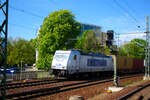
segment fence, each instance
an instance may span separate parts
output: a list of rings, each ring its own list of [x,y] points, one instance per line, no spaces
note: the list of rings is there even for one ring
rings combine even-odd
[[[50,77],[49,72],[45,71],[33,71],[29,72],[22,72],[21,74],[21,72],[14,74],[6,74],[7,78],[7,81],[13,81],[26,80],[38,79],[45,78],[49,78]],[[0,74],[0,81],[2,78],[2,74]]]

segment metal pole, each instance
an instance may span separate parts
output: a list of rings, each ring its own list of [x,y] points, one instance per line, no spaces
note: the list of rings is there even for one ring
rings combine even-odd
[[[149,53],[150,55],[149,50],[150,52],[149,45],[149,16],[147,16],[146,19],[146,41],[145,54],[145,73],[144,80],[149,80],[149,73],[150,69],[148,68],[150,67],[149,64],[150,57]]]
[[[119,35],[121,34],[118,34],[118,48],[120,44],[119,43]]]
[[[145,79],[147,77],[147,73],[148,63],[148,55],[147,54],[148,50],[147,46],[148,48],[148,35],[146,31],[146,41],[145,54]]]
[[[117,58],[115,54],[114,61],[114,85],[117,86],[118,86],[117,77]]]
[[[2,100],[5,100],[6,98],[6,76],[7,62],[7,41],[8,27],[8,2],[10,1],[6,0],[4,3],[0,4],[0,10],[4,13],[2,14],[6,17],[5,18],[0,26],[0,35],[5,37],[0,37],[2,38],[2,42],[1,46],[2,48],[2,52],[4,56],[3,55],[4,62],[2,62],[2,67],[4,67],[4,71],[1,73],[3,73],[3,77],[1,82],[1,86],[3,87],[0,87],[2,98]],[[4,8],[5,6],[5,10]]]
[[[22,78],[22,59],[21,61],[21,70],[20,77],[20,81]]]
[[[149,77],[150,66],[149,65],[149,56],[150,58],[149,53],[149,16],[147,16],[146,20],[147,18],[146,27],[147,39],[147,76]]]

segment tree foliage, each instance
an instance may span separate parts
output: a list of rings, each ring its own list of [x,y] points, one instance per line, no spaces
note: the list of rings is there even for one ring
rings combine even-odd
[[[80,39],[79,37],[75,47],[82,50],[84,52],[88,53],[89,52],[93,52],[97,50],[95,49],[100,49],[100,46],[98,44],[98,39],[97,41],[96,36],[93,30],[89,30],[85,31],[81,37]]]
[[[50,13],[50,15],[44,19],[43,24],[39,32],[37,43],[38,53],[38,61],[36,63],[37,67],[40,68],[45,69],[49,69],[51,65],[52,58],[55,51],[59,49],[63,49],[63,50],[71,48],[74,45],[71,45],[72,42],[67,41],[70,39],[76,38],[81,32],[80,25],[76,20],[75,22],[75,16],[68,10],[59,10],[61,11],[57,11]]]
[[[111,53],[111,49],[109,47],[105,46],[102,48],[105,50],[101,51],[103,50],[100,51],[103,52],[105,54],[110,55]]]
[[[14,66],[18,65],[19,66],[21,61],[23,61],[24,64],[33,65],[31,64],[35,63],[35,49],[33,45],[33,41],[31,39],[30,41],[26,40],[20,38],[20,39],[9,41],[8,42],[7,53],[8,51],[7,55],[8,59],[7,57],[7,62],[10,66]]]
[[[97,38],[96,37],[95,32],[92,30],[88,30],[86,31],[85,31],[81,37],[82,38],[78,38],[75,48],[80,49],[84,52],[87,53],[92,52],[99,53],[103,53],[110,54],[110,49],[109,48],[105,46],[106,47],[101,47],[99,42]]]
[[[134,40],[130,40],[132,41],[128,43],[123,45],[123,46],[120,47],[119,55],[123,56],[127,56],[135,58],[143,58],[144,60],[145,57],[144,52],[144,48],[146,45],[146,41],[142,39],[132,39]]]

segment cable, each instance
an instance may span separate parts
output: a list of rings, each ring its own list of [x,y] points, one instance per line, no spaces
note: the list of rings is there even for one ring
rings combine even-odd
[[[105,2],[108,6],[111,7],[111,8],[116,10],[115,7],[110,2],[107,2],[107,0],[105,0]],[[140,26],[138,25],[139,23],[137,21],[135,17],[135,20],[132,20],[130,19],[131,22],[133,23],[136,24],[136,27],[140,28],[141,25]],[[128,11],[125,10],[125,11],[123,10],[124,12],[127,12],[128,16],[126,14],[124,14],[127,19],[129,19],[131,16],[129,16]],[[117,5],[118,6],[118,4]],[[119,4],[119,5],[121,5]],[[113,0],[114,1],[114,0]],[[120,6],[119,7],[120,7]],[[122,7],[122,6],[121,6]],[[122,9],[122,8],[121,8]],[[124,9],[124,8],[123,8]],[[117,10],[118,10],[118,9]],[[133,19],[133,18],[132,18]],[[136,20],[136,21],[135,21]],[[142,27],[143,27],[143,26]]]
[[[20,25],[12,23],[7,23],[10,25],[17,26],[15,27],[20,27],[25,29],[29,29],[35,31],[35,33],[33,33],[37,38],[38,29],[26,26],[22,25]]]
[[[131,11],[132,13],[136,12],[135,9],[131,8],[131,6],[129,6],[127,1],[126,0],[122,0],[123,4],[124,2],[126,6],[127,4],[127,6]],[[144,27],[144,26],[140,24],[140,26]]]
[[[129,6],[127,1],[126,0],[122,0],[122,2],[124,2],[132,12],[133,14],[135,11],[135,9],[131,9],[131,6]]]
[[[113,0],[116,4],[117,5],[126,13],[136,22],[136,24],[138,23],[137,19],[132,15],[122,6],[121,6],[117,0]],[[138,27],[139,29],[139,26],[137,24]]]
[[[36,28],[28,27],[29,26],[20,25],[12,23],[8,23],[8,24],[19,27],[23,28],[28,29],[36,30]]]
[[[43,19],[44,17],[30,12],[20,9],[16,8],[12,6],[8,6],[12,9],[23,13],[25,13],[32,16],[36,17],[41,18]]]

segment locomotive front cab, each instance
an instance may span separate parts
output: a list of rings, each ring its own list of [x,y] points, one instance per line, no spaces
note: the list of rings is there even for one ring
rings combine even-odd
[[[81,52],[73,50],[67,51],[59,50],[57,51],[56,51],[54,56],[53,59],[51,68],[52,74],[54,74],[56,76],[63,76],[65,77],[69,75],[75,74],[79,72],[79,63],[80,59],[79,61],[80,55],[79,57],[80,53]]]
[[[56,76],[66,76],[67,74],[67,65],[70,54],[70,51],[58,51],[60,50],[56,51],[54,56],[53,59],[51,68],[52,74],[54,74]]]

